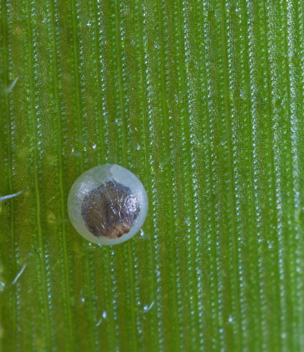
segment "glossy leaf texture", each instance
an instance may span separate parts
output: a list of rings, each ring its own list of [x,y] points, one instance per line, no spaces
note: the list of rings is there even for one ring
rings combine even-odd
[[[222,351],[295,352],[304,350],[304,190],[303,173],[304,151],[304,6],[301,0],[131,0],[24,0],[1,0],[0,5],[0,215],[0,347],[2,351],[103,351],[107,352]],[[107,247],[91,244],[75,232],[67,216],[67,197],[74,180],[87,169],[104,163],[118,164],[129,169],[141,180],[147,191],[149,202],[148,216],[140,233],[121,245]]]

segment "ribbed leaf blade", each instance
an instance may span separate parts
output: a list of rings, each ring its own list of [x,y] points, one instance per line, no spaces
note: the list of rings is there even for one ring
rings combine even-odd
[[[1,86],[0,147],[1,158],[0,213],[0,295],[1,299],[0,342],[3,351],[301,351],[304,347],[303,276],[303,186],[302,182],[303,144],[303,6],[300,1],[140,1],[101,1],[87,0],[20,2],[10,0],[1,2],[0,82]],[[97,246],[86,241],[75,232],[68,219],[66,204],[70,187],[78,176],[87,169],[104,163],[117,163],[134,172],[146,187],[149,200],[148,216],[142,231],[128,242],[112,247]],[[11,199],[3,197],[22,192]]]

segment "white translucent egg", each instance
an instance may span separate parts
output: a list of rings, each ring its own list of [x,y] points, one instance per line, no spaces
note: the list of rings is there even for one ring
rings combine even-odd
[[[68,199],[68,212],[70,220],[77,232],[87,240],[97,244],[112,245],[124,242],[136,234],[142,226],[146,218],[148,206],[148,201],[146,192],[142,184],[136,176],[131,172],[123,167],[116,165],[107,164],[95,167],[83,173],[74,183],[70,191]]]

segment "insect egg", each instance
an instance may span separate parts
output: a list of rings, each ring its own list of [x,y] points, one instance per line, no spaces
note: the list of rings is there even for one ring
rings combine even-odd
[[[118,165],[107,164],[98,166],[88,170],[78,177],[71,188],[68,199],[68,212],[71,223],[79,234],[89,241],[99,244],[111,245],[124,242],[136,234],[142,226],[145,220],[147,214],[148,202],[146,193],[142,184],[136,176],[128,170]]]

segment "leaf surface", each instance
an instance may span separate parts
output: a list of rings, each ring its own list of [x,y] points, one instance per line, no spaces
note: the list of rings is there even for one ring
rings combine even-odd
[[[301,1],[223,0],[151,1],[47,0],[31,1],[1,0],[0,5],[0,181],[0,331],[0,348],[4,351],[148,351],[284,351],[304,351],[304,240],[303,176],[304,147],[303,90],[304,74],[304,8]],[[123,244],[107,247],[89,243],[76,233],[69,221],[66,207],[69,190],[76,178],[87,169],[104,163],[120,164],[138,176],[146,188],[149,200],[148,216],[140,233]]]

